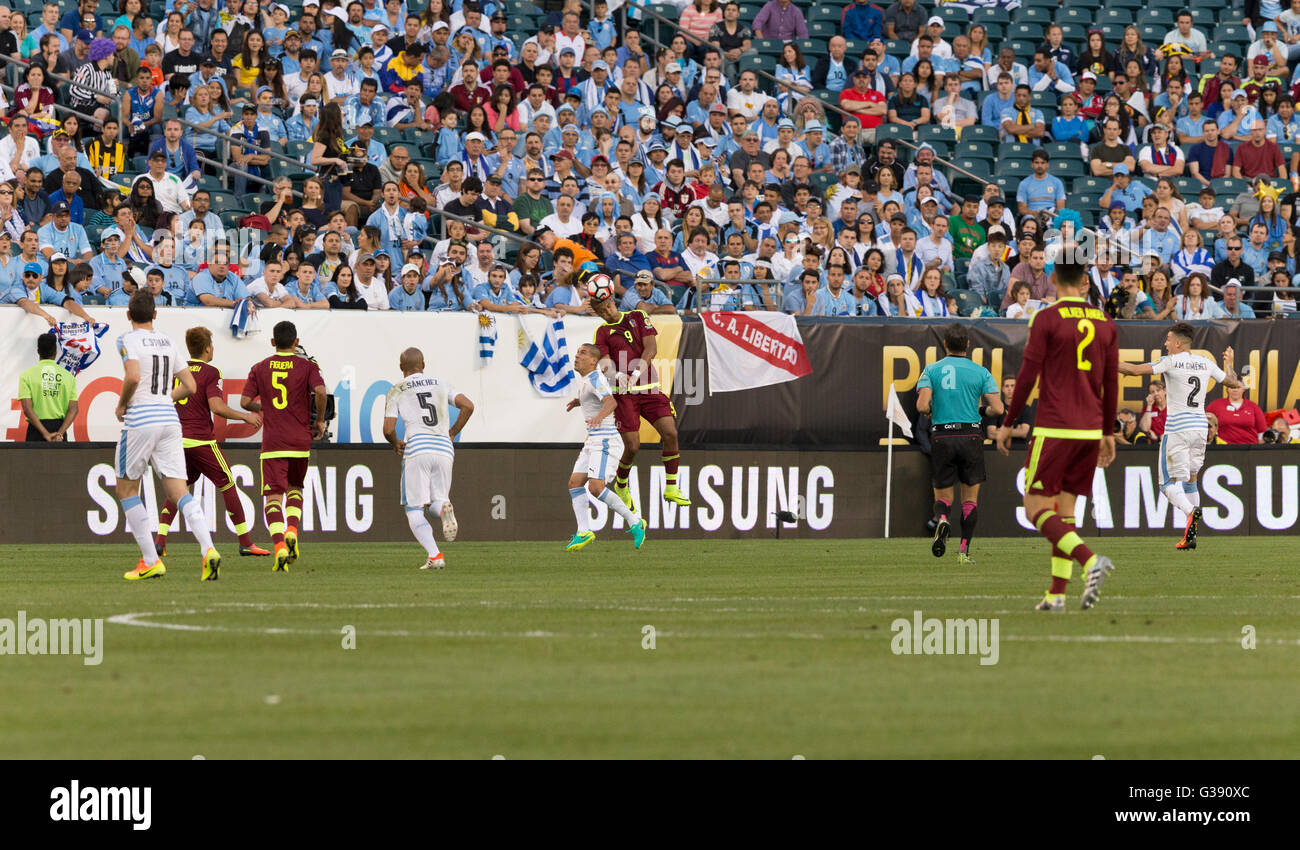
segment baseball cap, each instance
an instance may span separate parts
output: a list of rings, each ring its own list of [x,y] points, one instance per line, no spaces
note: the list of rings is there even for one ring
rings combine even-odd
[[[671,62],[665,69],[665,74],[680,74],[682,70],[680,64],[677,62]]]
[[[906,224],[907,220],[906,215],[900,212],[892,215],[889,220],[892,222],[897,221],[901,222]]]
[[[695,139],[696,144],[702,144],[709,148],[713,148],[716,147],[716,142],[713,138],[706,135],[701,137],[702,138]]]
[[[1098,80],[1096,74],[1090,70],[1085,70],[1081,75],[1081,79],[1089,79],[1094,81]]]
[[[592,65],[592,71],[599,70],[603,70],[608,72],[610,70],[608,65],[605,61],[601,60],[596,60]]]
[[[89,44],[93,42],[94,38],[93,34],[89,30],[81,29],[75,34],[74,38],[86,44]]]
[[[647,152],[661,151],[666,152],[668,148],[662,141],[653,141],[647,149]]]
[[[449,25],[447,22],[439,20],[432,25],[431,31],[435,32],[442,29],[450,29]]]
[[[375,259],[374,255],[370,253],[360,253],[355,257],[354,265],[358,266],[367,262],[374,263]]]
[[[1233,287],[1241,288],[1242,284],[1239,278],[1233,277],[1235,278],[1230,278],[1224,283],[1222,288]]]
[[[217,63],[212,56],[208,55],[204,55],[200,61],[200,66],[215,67]]]
[[[887,282],[891,282],[894,280],[905,281],[902,275],[897,273],[893,273],[887,276]]]
[[[576,52],[573,48],[569,47],[565,47],[558,52],[560,56],[567,54],[576,56]]]
[[[1121,200],[1113,200],[1108,208],[1112,210],[1114,209],[1127,210],[1127,206],[1125,202]]]
[[[1261,28],[1261,32],[1278,32],[1278,28],[1275,22],[1271,20],[1264,22]]]
[[[1113,167],[1112,175],[1129,175],[1130,173],[1128,166],[1123,163],[1116,163]]]
[[[68,261],[68,257],[64,254],[60,252],[54,252],[49,259],[49,262],[62,261]]]
[[[561,133],[580,133],[579,129],[576,125],[572,124],[565,124],[561,129]]]
[[[929,17],[927,22],[927,26],[936,25],[936,24],[942,27],[945,23],[944,19],[936,15]]]
[[[1230,98],[1234,100],[1238,98],[1246,98],[1247,94],[1243,88],[1238,88]],[[1264,60],[1267,62],[1267,59]]]
[[[250,103],[245,103],[241,110],[241,114],[256,114],[257,110],[256,106]]]
[[[497,10],[493,12],[491,16],[491,20],[508,20],[508,17],[503,9],[498,8]]]
[[[995,196],[986,202],[986,206],[991,206],[998,205],[1005,206],[1006,204],[1005,199],[1001,196]]]
[[[1263,65],[1267,66],[1269,62],[1268,58],[1262,54],[1256,56],[1253,60],[1253,64],[1259,65]]]
[[[466,137],[466,142],[470,141],[475,140],[486,143],[487,141],[486,137],[482,134],[478,132],[470,132]]]
[[[123,271],[122,276],[124,283],[128,278],[139,288],[147,287],[147,275],[143,269],[133,267],[129,267]]]
[[[635,276],[635,282],[639,283],[642,282],[653,282],[653,274],[648,270],[642,269],[637,272]]]
[[[39,263],[32,262],[26,264],[24,268],[24,272],[27,273],[44,274],[44,271]]]
[[[561,149],[550,155],[551,160],[562,159],[567,159],[572,160],[574,157],[569,151]]]
[[[335,49],[331,54],[331,58],[348,58],[348,54],[347,50],[339,48],[341,49]]]
[[[986,235],[988,240],[997,239],[1005,240],[1007,235],[1005,229],[998,225],[993,225],[988,230]]]
[[[53,205],[53,213],[55,214],[70,213],[70,205],[65,201],[59,201]]]
[[[101,244],[111,238],[115,238],[122,239],[124,235],[120,229],[114,226],[110,226],[100,233],[100,239]]]
[[[492,183],[498,185],[502,185],[503,181],[502,177],[494,173],[488,176],[487,181],[488,183]]]
[[[928,196],[924,198],[918,203],[921,205],[928,203],[937,205],[938,203],[937,199],[932,196]]]
[[[399,276],[402,277],[409,273],[416,273],[417,275],[421,274],[421,270],[419,266],[413,263],[406,263],[402,268]]]
[[[382,30],[386,32],[390,31],[388,25],[382,22],[376,22],[372,27],[371,32]]]
[[[719,103],[716,103],[709,107],[709,113],[721,113],[726,114],[727,110],[725,106],[724,106]]]

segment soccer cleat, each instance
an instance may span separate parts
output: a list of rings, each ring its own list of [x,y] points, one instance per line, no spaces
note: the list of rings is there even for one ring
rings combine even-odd
[[[1052,594],[1050,591],[1045,593],[1044,598],[1036,605],[1034,610],[1040,611],[1061,612],[1066,612],[1065,594]]]
[[[576,533],[565,547],[566,551],[576,551],[581,549],[588,545],[595,540],[595,534],[589,531]]]
[[[286,532],[285,537],[285,545],[289,553],[288,563],[295,563],[299,556],[299,549],[297,533],[291,530]]]
[[[286,544],[278,544],[275,548],[273,566],[273,572],[288,572],[288,566],[291,561],[289,550]]]
[[[1200,507],[1194,507],[1193,512],[1189,515],[1183,538],[1177,543],[1175,548],[1179,550],[1194,550],[1197,546],[1197,536],[1201,515],[1201,511]]]
[[[690,506],[691,503],[689,499],[683,496],[678,487],[666,487],[663,494],[664,499],[680,506]]]
[[[1094,606],[1099,599],[1101,587],[1107,577],[1115,568],[1113,562],[1107,557],[1099,555],[1092,568],[1087,571],[1085,577],[1086,582],[1084,592],[1081,601],[1081,607],[1086,610]]]
[[[268,556],[272,554],[271,552],[255,544],[248,547],[240,547],[239,554],[241,557],[254,556]]]
[[[123,578],[132,581],[160,577],[166,574],[166,570],[165,566],[161,560],[157,561],[152,565],[146,565],[142,558],[135,569],[124,573]]]
[[[440,553],[438,556],[429,558],[426,561],[419,569],[422,570],[426,570],[443,569],[446,565],[444,556]]]
[[[936,557],[942,557],[946,551],[946,541],[949,535],[950,528],[948,519],[945,517],[941,517],[936,524],[932,546],[932,554]]]
[[[454,514],[453,506],[450,502],[446,502],[443,506],[441,513],[442,526],[445,540],[451,542],[455,541],[458,533],[458,524]]]
[[[616,480],[612,488],[615,494],[627,506],[635,512],[636,508],[632,500],[630,489],[626,484],[620,486]]]
[[[634,548],[639,549],[643,546],[645,539],[647,524],[643,518],[639,523],[626,531],[632,535],[634,543]]]
[[[201,575],[201,581],[216,581],[219,577],[219,568],[221,563],[221,559],[219,554],[215,548],[209,548],[203,559],[203,565]]]
[[[959,565],[964,565],[975,566],[977,562],[967,552],[959,552]]]

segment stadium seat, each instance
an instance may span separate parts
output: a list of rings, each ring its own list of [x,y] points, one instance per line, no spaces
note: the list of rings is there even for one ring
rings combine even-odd
[[[1172,10],[1167,8],[1146,8],[1139,11],[1135,22],[1142,24],[1151,24],[1164,27],[1167,29],[1173,27],[1175,24],[1174,14]]]
[[[969,317],[980,307],[985,306],[985,301],[979,293],[966,289],[957,289],[951,293],[957,302],[959,315]],[[964,280],[965,275],[961,274],[957,278]]]
[[[1081,177],[1076,177],[1069,185],[1070,192],[1089,192],[1104,193],[1106,189],[1110,187],[1112,181],[1108,178],[1094,177],[1089,174]]]
[[[1217,178],[1210,181],[1220,201],[1220,205],[1231,204],[1230,199],[1246,190],[1248,186],[1248,181],[1236,178]]]
[[[1045,151],[1054,159],[1061,157],[1072,157],[1077,159],[1080,153],[1078,144],[1074,142],[1044,142],[1041,148]]]
[[[1065,7],[1058,10],[1054,17],[1054,21],[1059,24],[1064,23],[1075,23],[1085,25],[1090,25],[1094,14],[1092,10],[1075,6],[1073,7]]]
[[[986,25],[991,23],[1008,24],[1012,21],[1010,14],[1006,9],[999,7],[984,7],[975,9],[971,16],[971,23],[981,23]]]
[[[1157,43],[1163,40],[1164,34],[1171,28],[1168,26],[1149,23],[1137,23],[1140,36],[1145,43]]]
[[[1028,160],[1036,149],[1034,145],[1030,143],[1012,142],[1004,142],[999,145],[997,154],[998,160],[1011,159],[1023,159]]]
[[[1103,5],[1103,0],[1062,0],[1062,6],[1090,11],[1100,10]]]
[[[752,40],[751,44],[752,48],[760,53],[765,53],[779,56],[784,46],[784,40],[765,38],[758,38]]]
[[[960,7],[945,5],[941,5],[932,13],[942,18],[948,25],[955,25],[960,28],[960,31],[964,32],[970,19],[970,13],[966,10]]]
[[[952,153],[956,156],[965,156],[983,158],[992,161],[996,155],[995,147],[990,142],[976,141],[969,141],[968,136],[970,128],[963,132],[962,140],[954,145]]]
[[[1094,20],[1098,23],[1118,23],[1126,25],[1134,23],[1132,10],[1124,8],[1117,8],[1112,4],[1100,10],[1097,14]]]
[[[1037,40],[1041,40],[1045,37],[1044,24],[1036,22],[1020,22],[1009,25],[1006,30],[1006,34],[1007,38],[1026,40],[1032,41]]]
[[[1217,21],[1220,10],[1196,6],[1191,8],[1194,26],[1203,29],[1214,25]]]
[[[1058,23],[1062,30],[1065,41],[1070,44],[1083,43],[1086,39],[1087,30],[1091,28],[1091,24],[1072,21]]]
[[[822,45],[820,49],[824,52],[826,42],[833,36],[839,34],[841,24],[837,21],[817,21],[807,23],[810,39],[815,40],[818,44]],[[820,55],[819,53],[804,54],[813,57]],[[802,50],[805,42],[801,41],[800,46]]]
[[[998,142],[998,132],[997,128],[977,124],[964,129],[962,135],[962,141],[971,142],[980,141],[995,144]]]
[[[1037,6],[1021,7],[1014,16],[1015,23],[1032,23],[1039,24],[1044,26],[1052,21],[1056,7],[1054,3],[1049,6]]]
[[[918,141],[932,143],[941,141],[946,142],[956,142],[956,134],[953,129],[934,124],[929,124],[918,127]]]
[[[814,22],[826,21],[833,22],[838,25],[842,18],[844,9],[836,6],[823,4],[812,7],[805,17],[806,21],[810,24]]]

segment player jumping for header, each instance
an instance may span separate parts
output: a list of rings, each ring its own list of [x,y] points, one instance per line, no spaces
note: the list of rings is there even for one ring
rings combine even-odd
[[[1024,509],[1036,528],[1052,545],[1052,585],[1035,609],[1060,612],[1065,610],[1064,592],[1072,573],[1072,560],[1084,568],[1085,586],[1080,606],[1087,610],[1097,603],[1101,585],[1115,566],[1108,557],[1094,555],[1075,530],[1074,512],[1078,496],[1090,496],[1095,468],[1106,468],[1115,458],[1115,439],[1110,425],[1115,421],[1118,398],[1118,340],[1116,327],[1104,311],[1090,306],[1085,300],[1088,284],[1084,265],[1063,259],[1057,261],[1053,275],[1059,298],[1033,315],[1015,390],[996,440],[1000,452],[1009,456],[1011,429],[1035,384],[1039,387],[1038,411],[1026,462]]]
[[[449,497],[454,457],[454,440],[475,412],[473,403],[449,384],[424,373],[425,358],[419,348],[408,348],[400,354],[399,365],[404,378],[387,392],[382,433],[401,458],[400,495],[409,525],[416,539],[426,550],[427,559],[421,570],[442,569],[446,562],[436,543],[426,510],[441,518],[445,540],[456,540],[458,526]],[[399,417],[405,426],[403,439],[397,439],[396,428]],[[453,405],[459,413],[452,425],[450,411]]]
[[[262,448],[260,458],[266,521],[272,535],[274,552],[273,571],[284,572],[299,557],[298,528],[302,504],[302,489],[308,466],[312,440],[324,438],[327,391],[317,363],[296,353],[298,342],[295,324],[283,320],[274,326],[272,336],[275,354],[251,367],[241,398],[241,408],[261,413],[263,418]],[[316,415],[312,423],[313,395]]]
[[[1197,477],[1203,464],[1208,436],[1208,421],[1204,408],[1204,401],[1210,390],[1210,378],[1230,388],[1240,387],[1241,383],[1233,369],[1234,353],[1231,347],[1224,350],[1222,370],[1213,360],[1190,352],[1195,330],[1188,324],[1179,322],[1167,332],[1165,343],[1166,356],[1154,362],[1135,365],[1121,362],[1117,365],[1120,373],[1127,375],[1163,375],[1167,385],[1168,414],[1161,442],[1161,462],[1162,490],[1169,502],[1187,516],[1184,535],[1174,548],[1181,550],[1195,549],[1201,514]]]
[[[167,570],[157,553],[152,533],[152,524],[139,496],[140,482],[150,464],[161,478],[165,495],[176,503],[199,544],[202,560],[201,581],[216,577],[221,559],[211,540],[201,505],[186,490],[186,463],[182,443],[182,429],[174,403],[193,394],[197,388],[183,352],[168,336],[152,328],[156,314],[154,296],[146,291],[137,291],[131,296],[127,312],[133,329],[120,337],[116,345],[124,363],[124,378],[116,415],[124,424],[116,450],[117,493],[123,507],[127,526],[143,554],[137,567],[123,575],[129,581],[163,576]]]
[[[577,531],[566,547],[568,551],[580,550],[596,539],[589,526],[588,494],[604,503],[624,520],[633,539],[635,548],[641,548],[645,538],[646,523],[621,498],[605,486],[614,475],[615,458],[621,456],[623,449],[622,439],[610,418],[616,409],[617,399],[599,368],[602,352],[598,346],[589,343],[579,346],[574,358],[574,368],[579,377],[579,396],[568,403],[566,412],[580,406],[587,429],[587,436],[569,480],[569,490],[577,523]]]
[[[640,445],[640,421],[643,416],[660,435],[665,475],[664,499],[682,506],[690,506],[690,500],[681,494],[677,479],[680,458],[674,408],[669,398],[661,389],[653,361],[657,354],[657,333],[645,312],[640,310],[621,312],[614,297],[591,301],[594,311],[606,323],[596,330],[594,344],[602,355],[600,369],[607,374],[615,376],[615,423],[623,443],[623,451],[617,467],[614,492],[629,507],[634,507],[629,490],[628,478]]]
[[[253,543],[240,496],[219,446],[213,438],[213,414],[232,420],[238,420],[260,428],[262,421],[260,414],[237,411],[226,404],[220,371],[211,365],[214,353],[211,331],[204,327],[194,327],[187,331],[185,340],[190,356],[187,366],[194,378],[197,388],[194,394],[176,402],[176,410],[181,423],[186,467],[186,484],[193,485],[201,475],[211,481],[221,495],[238,536],[240,556],[267,556],[271,553]],[[168,531],[176,513],[176,503],[168,498],[160,512],[158,532],[155,541],[159,557],[165,557]],[[211,577],[214,581],[218,577],[215,571]]]

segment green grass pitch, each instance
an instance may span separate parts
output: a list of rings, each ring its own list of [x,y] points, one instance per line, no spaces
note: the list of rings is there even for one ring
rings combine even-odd
[[[303,545],[303,556],[288,575],[271,573],[269,559],[238,558],[228,538],[220,582],[200,583],[196,550],[187,535],[173,535],[167,577],[133,584],[119,578],[139,557],[127,546],[0,546],[0,617],[118,617],[105,624],[103,664],[94,667],[68,656],[0,656],[0,751],[6,758],[493,758],[978,758],[1300,758],[1300,601],[1294,579],[1295,538],[1204,538],[1197,553],[1175,553],[1172,538],[1104,540],[1097,547],[1118,564],[1095,610],[1079,611],[1077,575],[1066,615],[1030,611],[1048,583],[1047,549],[1039,539],[977,540],[977,568],[930,556],[928,541],[649,541],[638,553],[623,534],[606,532],[585,552],[565,553],[560,543],[449,543],[447,571],[419,572],[422,554],[416,545]],[[894,655],[890,623],[917,610],[927,617],[999,618],[999,663],[981,667],[976,656]],[[1242,648],[1243,626],[1255,627],[1256,649]],[[355,626],[356,649],[343,649],[343,627]],[[642,648],[646,625],[655,627],[655,649]]]

